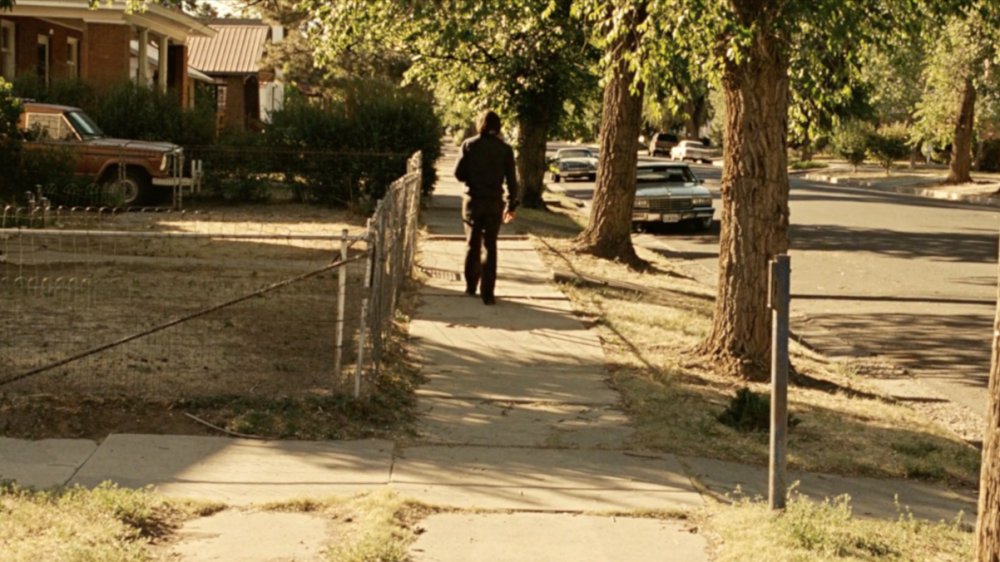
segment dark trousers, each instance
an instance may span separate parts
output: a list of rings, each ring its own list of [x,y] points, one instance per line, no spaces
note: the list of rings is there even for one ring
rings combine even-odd
[[[497,240],[502,222],[504,204],[502,200],[491,200],[473,199],[467,196],[463,198],[462,213],[467,244],[464,272],[467,285],[467,292],[472,293],[479,287],[482,298],[492,298],[494,294],[497,265]],[[482,261],[482,249],[484,245],[486,250],[486,259]]]

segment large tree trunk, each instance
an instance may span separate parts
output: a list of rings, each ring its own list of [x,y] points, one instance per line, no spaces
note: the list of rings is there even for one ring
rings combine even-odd
[[[761,380],[767,378],[770,347],[769,331],[771,314],[767,308],[769,259],[788,250],[789,192],[786,151],[788,96],[788,57],[782,50],[783,40],[772,31],[764,14],[775,9],[767,2],[733,0],[734,8],[747,26],[753,25],[754,33],[748,52],[737,62],[727,61],[722,82],[726,105],[725,153],[721,184],[722,202],[719,278],[712,330],[700,348],[716,362],[720,370],[737,377]]]
[[[994,325],[991,369],[988,387],[988,414],[986,430],[984,434],[978,512],[976,547],[976,560],[980,562],[1000,562],[1000,307],[998,307]],[[998,291],[998,302],[1000,302],[1000,291]]]
[[[972,142],[976,93],[972,78],[968,77],[964,83],[960,107],[956,122],[949,173],[946,183],[955,184],[971,182],[971,174]]]
[[[607,259],[617,259],[637,267],[644,264],[636,255],[631,239],[632,214],[635,192],[643,93],[641,85],[635,88],[635,73],[629,67],[625,54],[635,53],[638,46],[638,35],[634,32],[625,34],[612,45],[615,69],[604,89],[600,138],[600,149],[596,183],[589,224],[577,239],[577,249]],[[628,23],[633,30],[646,18],[645,4],[632,13],[634,19]]]
[[[521,201],[524,206],[532,208],[543,208],[544,175],[546,168],[546,145],[548,133],[548,120],[534,116],[523,116],[518,119],[518,151],[516,162],[521,189]]]

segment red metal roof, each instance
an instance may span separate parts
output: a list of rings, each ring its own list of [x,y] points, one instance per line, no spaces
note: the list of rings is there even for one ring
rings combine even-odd
[[[229,24],[213,23],[209,26],[218,32],[213,38],[199,37],[188,38],[189,56],[189,65],[208,74],[256,74],[260,69],[260,64],[270,33],[270,27],[263,23],[254,24],[241,20],[239,24]]]

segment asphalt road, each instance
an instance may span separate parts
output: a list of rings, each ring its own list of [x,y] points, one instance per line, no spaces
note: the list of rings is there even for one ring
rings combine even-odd
[[[878,356],[907,369],[933,391],[981,416],[985,414],[992,328],[997,290],[998,210],[916,197],[807,182],[792,178],[791,188],[792,329],[807,334],[810,343],[829,353]],[[711,286],[716,284],[718,264],[718,225],[708,233],[697,233],[685,228],[670,228],[656,234],[636,233],[634,243],[682,260],[689,273]],[[719,167],[691,165],[718,199]],[[593,183],[563,184],[569,194],[587,201],[593,194]]]

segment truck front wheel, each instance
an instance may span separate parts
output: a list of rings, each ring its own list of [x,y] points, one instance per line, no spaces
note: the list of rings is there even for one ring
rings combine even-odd
[[[152,187],[150,179],[146,173],[138,169],[132,168],[127,168],[124,177],[119,179],[117,175],[112,176],[109,180],[105,182],[106,192],[111,203],[120,206],[132,206],[152,202]]]

